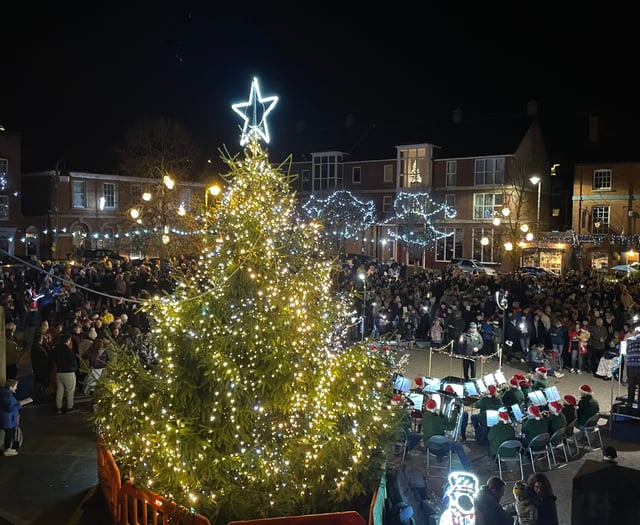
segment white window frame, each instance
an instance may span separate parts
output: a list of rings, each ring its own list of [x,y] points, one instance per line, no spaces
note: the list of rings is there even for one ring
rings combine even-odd
[[[446,178],[445,185],[448,187],[453,187],[457,185],[457,160],[446,160]]]
[[[450,234],[437,239],[435,247],[435,260],[441,262],[449,262],[454,259],[462,257],[463,237],[463,229],[455,227],[444,227],[437,229],[441,232]]]
[[[496,262],[496,257],[499,257],[500,252],[494,228],[479,226],[472,228],[472,258],[484,263],[488,262],[492,263]],[[489,242],[486,246],[481,243],[482,237],[488,237]]]
[[[75,209],[87,209],[86,181],[81,179],[72,179],[72,207]]]
[[[184,206],[185,211],[190,212],[192,209],[192,189],[187,187],[188,188],[181,188],[181,200],[178,204]]]
[[[391,183],[394,181],[393,172],[393,165],[391,164],[385,164],[383,168],[383,182],[386,183]]]
[[[361,184],[362,182],[362,170],[360,166],[356,166],[352,167],[352,184],[357,185]]]
[[[117,187],[116,183],[106,182],[102,183],[103,192],[102,196],[104,199],[104,210],[113,210],[117,209],[118,202],[117,197]]]
[[[593,171],[592,191],[612,191],[612,170],[608,169],[599,169]]]
[[[475,193],[473,196],[473,220],[491,220],[496,217],[496,215],[500,213],[504,205],[504,197],[503,193]]]
[[[342,172],[343,174],[343,158],[341,154],[337,153],[326,153],[328,154],[314,155],[312,165],[312,187],[314,192],[321,191],[329,191],[342,189],[343,183]]]
[[[603,234],[607,233],[609,228],[611,215],[611,206],[592,206],[592,234]],[[597,222],[599,222],[599,226],[595,226]]]
[[[474,177],[475,185],[500,185],[504,184],[504,179],[505,161],[504,157],[493,157],[489,158],[475,159]]]
[[[385,195],[387,196],[383,196],[383,213],[385,214],[390,213],[393,209],[393,196]]]
[[[0,195],[0,220],[10,220],[10,203],[8,195]]]

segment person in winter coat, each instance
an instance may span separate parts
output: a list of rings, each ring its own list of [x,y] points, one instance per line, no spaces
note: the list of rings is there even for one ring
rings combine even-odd
[[[518,525],[537,525],[538,511],[533,502],[534,495],[527,485],[524,481],[516,481],[512,490],[516,502],[515,507],[518,519],[517,521]]]
[[[470,322],[467,332],[466,332],[459,336],[460,352],[468,358],[463,359],[463,372],[464,380],[468,381],[472,378],[476,378],[475,359],[480,353],[483,347],[483,340],[481,335],[479,334],[477,324],[474,322]]]
[[[8,378],[6,386],[0,389],[0,444],[3,448],[3,456],[14,456],[19,453],[12,446],[15,436],[15,430],[18,426],[19,422],[19,413],[21,406],[20,402],[15,397],[15,393],[19,382],[14,378]]]
[[[487,480],[486,484],[480,490],[474,501],[475,517],[475,525],[513,525],[513,520],[510,514],[504,510],[500,503],[505,491],[505,482],[498,477],[494,476]]]
[[[527,484],[533,492],[532,502],[536,506],[538,513],[537,525],[558,525],[557,505],[556,504],[557,498],[554,494],[551,484],[547,476],[542,473],[534,473],[528,479]]]

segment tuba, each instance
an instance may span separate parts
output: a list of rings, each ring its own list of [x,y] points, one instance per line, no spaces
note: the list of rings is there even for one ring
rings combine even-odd
[[[450,422],[455,422],[453,429],[446,434],[454,441],[457,441],[461,434],[461,429],[464,410],[464,405],[461,399],[455,396],[451,396],[447,394],[441,393],[441,415],[446,418]]]

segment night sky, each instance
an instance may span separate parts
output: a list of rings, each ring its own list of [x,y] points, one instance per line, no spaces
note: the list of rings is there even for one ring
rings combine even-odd
[[[625,13],[617,13],[615,25],[602,10],[561,14],[543,8],[540,2],[529,6],[537,11],[527,13],[524,3],[514,12],[438,7],[380,15],[373,13],[364,18],[307,14],[299,17],[212,17],[159,1],[152,10],[104,8],[105,12],[66,13],[54,8],[17,7],[2,14],[3,44],[0,53],[0,124],[22,133],[24,172],[51,168],[62,157],[70,170],[104,172],[118,168],[113,151],[137,117],[167,117],[184,125],[205,154],[217,158],[219,146],[237,150],[240,121],[230,108],[231,103],[246,100],[253,75],[260,79],[263,95],[279,94],[280,102],[269,121],[273,143],[300,125],[328,130],[344,124],[347,115],[353,115],[358,123],[395,124],[417,119],[449,119],[453,108],[461,107],[466,118],[523,113],[528,100],[535,98],[547,120],[557,120],[557,134],[567,116],[584,115],[594,110],[624,115],[636,111],[634,72],[636,66],[634,33],[624,30]]]

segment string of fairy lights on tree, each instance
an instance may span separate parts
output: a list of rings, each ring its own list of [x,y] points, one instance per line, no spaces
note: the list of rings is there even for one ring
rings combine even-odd
[[[243,155],[222,157],[228,166],[227,185],[205,234],[207,239],[194,274],[181,278],[174,295],[147,301],[143,307],[151,319],[153,341],[159,365],[146,368],[123,352],[98,386],[95,421],[123,472],[129,472],[135,482],[207,516],[213,524],[236,520],[350,510],[353,498],[370,493],[379,483],[388,445],[393,441],[400,417],[391,409],[391,379],[395,365],[393,353],[375,351],[367,343],[346,344],[354,296],[335,296],[331,288],[332,261],[315,250],[321,230],[315,221],[300,221],[296,198],[290,187],[291,176],[272,166],[259,141],[268,142],[266,116],[278,98],[263,98],[254,78],[248,103],[233,106],[246,116],[242,133]]]

